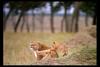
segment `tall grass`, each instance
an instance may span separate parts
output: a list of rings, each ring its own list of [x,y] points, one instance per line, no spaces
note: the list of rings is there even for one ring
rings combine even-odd
[[[47,33],[23,33],[17,32],[19,33],[9,32],[4,32],[4,37],[3,35],[4,39],[3,37],[4,41],[3,39],[4,43],[3,41],[3,61],[4,65],[10,64],[10,65],[15,64],[19,65],[17,64],[30,64],[28,65],[33,64],[34,64],[35,60],[33,53],[30,51],[29,46],[29,42],[32,41],[40,41],[40,42],[50,46],[54,40],[55,41],[62,42],[67,41],[67,39],[71,37],[71,36],[75,34],[71,33],[69,34],[63,33],[57,33],[53,34]]]
[[[22,65],[20,64],[25,65],[34,65],[36,63],[36,59],[34,57],[33,53],[30,51],[29,46],[30,41],[40,41],[40,42],[45,44],[49,46],[51,46],[52,42],[55,41],[62,42],[66,42],[75,35],[73,34],[75,33],[57,33],[53,34],[49,33],[29,33],[21,32],[23,33],[19,32],[16,33],[12,32],[4,32],[3,45],[3,64],[6,65]],[[57,62],[67,65],[96,65],[96,44],[90,44],[82,45],[81,44],[77,45],[78,46],[72,48],[68,48],[69,52],[68,50],[68,55],[64,57],[61,57],[57,59]]]

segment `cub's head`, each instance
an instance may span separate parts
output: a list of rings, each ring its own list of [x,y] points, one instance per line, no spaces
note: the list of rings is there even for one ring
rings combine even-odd
[[[57,48],[59,44],[55,41],[54,41],[52,46],[53,48]]]
[[[33,51],[38,51],[40,47],[39,44],[41,43],[39,42],[32,41],[31,43],[30,41],[30,49],[35,50]]]

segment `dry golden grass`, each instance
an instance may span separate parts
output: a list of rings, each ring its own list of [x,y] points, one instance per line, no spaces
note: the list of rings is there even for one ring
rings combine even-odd
[[[50,46],[54,40],[55,41],[64,42],[65,39],[66,41],[66,39],[71,37],[71,36],[75,34],[71,33],[73,34],[69,33],[71,34],[61,33],[52,34],[48,33],[23,33],[17,32],[19,33],[9,32],[4,32],[4,39],[3,37],[4,41],[3,39],[4,43],[3,48],[3,55],[4,53],[3,58],[4,62],[3,60],[4,65],[8,65],[8,64],[12,65],[13,64],[18,64],[16,65],[20,64],[24,64],[29,65],[27,64],[31,65],[29,64],[34,64],[35,60],[33,53],[30,51],[29,46],[29,42],[32,40],[36,41],[40,41],[41,42],[49,45]]]
[[[3,61],[4,65],[32,65],[36,64],[36,60],[32,52],[30,51],[29,46],[29,42],[33,40],[36,41],[40,41],[40,42],[45,44],[49,46],[51,45],[53,41],[64,42],[66,42],[76,34],[72,33],[57,33],[53,34],[49,33],[25,33],[17,32],[19,33],[9,32],[4,32],[3,41],[4,41],[3,48]],[[68,50],[68,54],[67,56],[58,58],[56,62],[58,63],[57,64],[60,64],[61,63],[65,65],[87,65],[85,64],[90,65],[95,65],[96,63],[96,44],[88,44],[88,43],[85,45],[80,44],[75,47],[72,47],[68,49],[69,51]],[[53,64],[54,61],[50,60],[49,59],[49,63],[47,59],[47,63],[46,61],[42,61],[43,63],[50,64],[52,63]],[[92,58],[89,61],[86,59],[84,60],[85,57],[85,55],[84,54],[88,55],[86,57],[88,58]],[[86,50],[87,48],[89,49],[86,51],[82,51],[80,50],[83,50],[84,46],[85,48],[84,50]],[[90,52],[92,53],[88,53],[88,52],[88,50],[91,50],[93,51],[89,51]],[[77,59],[80,59],[80,58],[82,59],[77,61]],[[81,55],[80,55],[79,51],[80,52],[81,51]],[[42,64],[41,62],[37,64]],[[83,60],[86,61],[84,63]],[[72,45],[70,44],[71,45],[66,45],[68,46]],[[55,65],[57,63],[54,63]]]

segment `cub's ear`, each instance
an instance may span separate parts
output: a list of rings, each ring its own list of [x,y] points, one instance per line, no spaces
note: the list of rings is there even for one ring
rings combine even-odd
[[[52,47],[54,48],[55,46],[55,40],[51,46]]]
[[[55,41],[52,43],[55,44]]]

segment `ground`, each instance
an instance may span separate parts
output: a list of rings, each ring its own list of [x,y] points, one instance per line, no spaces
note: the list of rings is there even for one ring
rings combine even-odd
[[[69,65],[80,64],[78,65],[83,64],[89,64],[92,65],[90,64],[95,65],[96,63],[96,55],[94,57],[95,58],[92,58],[94,62],[89,62],[89,63],[87,62],[89,60],[86,60],[86,62],[85,62],[83,62],[77,58],[77,54],[79,53],[79,55],[81,51],[82,52],[81,50],[84,48],[86,50],[88,46],[88,49],[93,49],[93,51],[95,51],[92,55],[96,54],[96,49],[96,44],[88,45],[90,44],[84,45],[71,45],[75,47],[70,47],[70,45],[68,45],[69,49],[69,54],[67,56],[63,57],[61,57],[55,60],[56,61],[52,60],[48,60],[50,61],[46,60],[46,61],[42,63],[40,62],[36,63],[34,56],[30,50],[29,47],[29,42],[33,40],[35,41],[39,41],[43,43],[45,43],[45,44],[50,46],[51,45],[53,41],[63,42],[65,43],[75,35],[75,33],[57,33],[53,34],[47,33],[21,33],[21,35],[19,31],[18,33],[5,32],[4,35],[4,44],[3,51],[4,53],[3,58],[4,62],[3,60],[4,65],[9,65],[7,64],[13,65],[11,64],[17,65],[22,64],[23,66],[23,64],[27,65],[42,64],[56,64],[54,65],[58,64]],[[89,51],[85,51],[85,53],[87,52]],[[84,51],[82,54],[83,56]]]

